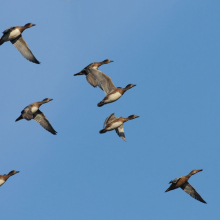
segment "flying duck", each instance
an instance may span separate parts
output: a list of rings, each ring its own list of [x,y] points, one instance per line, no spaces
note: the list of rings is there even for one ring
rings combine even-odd
[[[13,170],[8,173],[9,174],[0,175],[0,186],[1,186],[6,182],[9,177],[15,174],[20,172],[21,171],[17,171]]]
[[[116,87],[115,86],[112,81],[111,78],[99,70],[98,69],[99,66],[112,62],[114,62],[108,59],[107,59],[101,62],[95,62],[91,64],[86,67],[81,71],[78,73],[74,74],[74,76],[81,75],[86,75],[86,78],[89,83],[94,87],[95,87],[99,86],[105,93],[106,95],[104,99],[100,102],[97,104],[99,108],[100,107],[106,104],[113,102],[117,100],[128,90],[137,85],[129,84],[124,88]]]
[[[126,118],[120,117],[116,117],[115,118],[114,113],[113,113],[107,117],[104,123],[104,129],[100,130],[99,134],[100,133],[106,133],[108,131],[114,130],[114,128],[119,137],[123,139],[125,141],[126,141],[123,125],[123,123],[129,120],[130,120],[140,117],[135,115],[130,115],[130,116]]]
[[[44,114],[44,113],[39,110],[39,108],[41,105],[53,100],[54,99],[45,98],[45,99],[39,102],[35,102],[29,105],[22,110],[21,115],[14,121],[18,121],[22,119],[30,120],[33,119],[37,122],[40,123],[41,126],[53,134],[56,135],[57,132],[54,129]]]
[[[19,51],[22,55],[24,57],[28,60],[39,65],[40,63],[35,57],[28,46],[26,42],[21,35],[24,30],[33,26],[36,24],[28,23],[27,24],[23,26],[19,26],[11,27],[7,29],[3,32],[3,36],[0,39],[0,45],[7,41],[11,41],[11,42]]]
[[[167,192],[173,190],[180,187],[182,189],[192,197],[199,201],[203,203],[206,203],[203,199],[194,188],[195,187],[191,186],[188,182],[188,179],[193,175],[203,170],[204,169],[199,169],[201,170],[193,170],[186,176],[182,176],[171,181],[168,183],[171,183],[170,187],[164,192]]]

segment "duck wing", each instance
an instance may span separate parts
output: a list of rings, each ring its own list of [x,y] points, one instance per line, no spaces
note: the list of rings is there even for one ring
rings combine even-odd
[[[192,197],[201,202],[206,203],[199,194],[194,188],[194,187],[187,182],[185,183],[181,186],[182,189]]]
[[[34,63],[39,64],[41,63],[35,58],[35,57],[28,46],[26,42],[20,34],[18,37],[12,40],[11,41],[11,42],[19,51],[22,55],[24,57],[28,60]]]
[[[15,27],[12,27],[8,28],[4,31],[1,33],[6,34],[12,31]]]
[[[48,131],[55,135],[56,135],[57,132],[54,129],[46,117],[43,112],[42,112],[38,109],[34,114],[33,116],[35,121],[39,123],[40,123],[40,125]]]
[[[23,118],[27,119],[25,120],[29,120],[33,119],[33,113],[32,113],[30,108],[29,107],[28,105],[24,110],[22,110],[21,114]]]
[[[108,124],[112,122],[113,121],[119,117],[115,117],[113,112],[112,114],[107,117],[104,123],[103,128]]]
[[[93,87],[97,87],[98,83],[96,79],[95,79],[91,73],[88,73],[86,76],[86,78],[89,84],[93,86]]]
[[[90,68],[89,70],[90,72],[97,81],[98,83],[98,85],[105,93],[107,95],[116,89],[116,88],[111,79],[111,78],[99,70],[97,69]]]
[[[124,131],[123,124],[122,125],[115,129],[115,130],[119,137],[123,139],[125,142],[126,140]]]

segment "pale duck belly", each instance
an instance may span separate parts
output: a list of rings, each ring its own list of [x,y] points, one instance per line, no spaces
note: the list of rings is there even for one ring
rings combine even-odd
[[[4,36],[3,36],[1,40],[4,41],[8,41],[12,40],[20,35],[22,33],[17,29],[16,29],[12,31]]]
[[[31,112],[34,113],[38,110],[38,107],[34,106],[32,107],[31,108]]]
[[[6,182],[4,180],[0,179],[0,186],[4,184]]]
[[[105,103],[110,103],[115,101],[119,99],[122,95],[120,92],[115,92],[117,93],[114,93],[108,96],[108,97],[105,101]]]
[[[20,35],[21,33],[18,29],[14,29],[16,30],[11,31],[9,35],[9,40],[12,40]]]
[[[119,122],[117,122],[113,123],[110,127],[106,128],[107,131],[113,130],[117,128],[123,124],[120,120]]]

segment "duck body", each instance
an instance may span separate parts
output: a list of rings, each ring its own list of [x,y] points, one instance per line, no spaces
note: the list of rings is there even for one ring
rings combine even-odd
[[[34,113],[36,113],[39,109],[39,107],[43,104],[47,102],[52,101],[52,99],[45,99],[41,102],[36,102],[31,104],[26,107],[21,111],[21,116],[15,120],[17,121],[23,119],[30,120],[34,118]]]
[[[99,66],[112,62],[114,62],[108,59],[101,62],[96,62],[89,65],[83,69],[83,70],[76,74],[74,74],[74,76],[81,75],[86,75],[86,78],[89,83],[94,87],[98,87],[97,86],[104,91],[106,95],[104,99],[100,102],[97,104],[99,108],[100,107],[106,104],[111,103],[116,101],[129,89],[137,85],[130,84],[128,85],[124,88],[116,88],[111,79],[111,78],[104,73],[99,70],[98,69]]]
[[[199,170],[195,170],[191,171],[188,175],[184,176],[182,176],[171,181],[168,183],[171,183],[170,187],[164,192],[167,192],[176,189],[180,187],[182,189],[191,196],[201,202],[206,203],[194,188],[188,183],[188,179],[193,175],[203,170],[201,169]]]
[[[105,132],[113,130],[117,128],[123,124],[123,120],[121,116],[120,118],[119,118],[108,124],[107,124],[105,128],[100,131],[100,133],[105,133]]]
[[[105,96],[105,97],[102,101],[97,104],[98,107],[100,107],[106,104],[111,103],[116,101],[129,89],[137,85],[130,84],[128,85],[124,88],[117,88],[113,91]]]
[[[0,39],[0,44],[1,46],[4,42],[11,41],[11,42],[19,51],[22,55],[24,57],[28,60],[34,63],[38,64],[40,63],[35,57],[28,46],[26,42],[21,35],[24,30],[33,26],[36,24],[28,23],[27,24],[23,26],[19,26],[11,27],[7,29],[3,32],[3,36]]]
[[[14,39],[20,35],[21,35],[21,31],[17,28],[16,27],[12,27],[8,29],[3,32],[5,34],[1,37],[0,41],[0,45],[1,45],[5,42],[10,41]]]
[[[115,118],[114,113],[113,113],[107,117],[104,123],[104,129],[100,130],[99,134],[100,133],[106,133],[108,131],[115,130],[119,137],[123,139],[125,142],[126,140],[126,138],[125,137],[123,123],[129,120],[131,120],[139,117],[140,116],[132,115],[126,118],[120,117],[116,117]]]
[[[41,124],[40,125],[50,132],[55,135],[57,132],[55,131],[50,123],[44,114],[44,113],[39,110],[39,108],[41,105],[53,100],[54,99],[45,98],[47,99],[42,100],[41,102],[37,102],[33,103],[26,107],[21,111],[21,115],[15,120],[16,122],[22,119],[25,119],[29,121],[29,120],[33,119],[37,122]]]
[[[9,177],[17,173],[19,173],[19,171],[18,171],[13,170],[8,173],[9,174],[0,175],[0,186],[1,186],[7,181]]]

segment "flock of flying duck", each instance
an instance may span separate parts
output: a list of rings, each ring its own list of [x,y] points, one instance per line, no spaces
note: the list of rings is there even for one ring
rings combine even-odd
[[[111,103],[116,101],[128,90],[132,88],[137,85],[129,84],[124,88],[117,88],[113,83],[110,77],[105,74],[98,69],[101,65],[110,63],[114,61],[107,59],[103,61],[91,63],[78,73],[74,74],[74,76],[81,75],[85,75],[88,83],[94,87],[98,87],[97,86],[105,92],[105,96],[103,100],[98,103],[97,106],[100,107],[106,104]],[[26,42],[21,35],[24,30],[31,27],[35,26],[35,24],[29,23],[27,25],[21,26],[10,27],[3,32],[3,35],[0,39],[0,46],[5,42],[10,41],[19,51],[26,59],[36,64],[40,64],[31,51]],[[55,135],[57,133],[52,126],[44,114],[44,113],[39,110],[39,107],[44,104],[53,100],[53,99],[46,98],[44,100],[30,104],[21,111],[21,115],[14,121],[18,121],[22,119],[30,120],[33,119],[37,122],[44,128],[48,131]],[[104,128],[99,133],[104,133],[108,131],[115,130],[119,137],[126,141],[124,132],[123,123],[130,120],[140,117],[135,115],[131,115],[126,118],[120,117],[115,117],[113,112],[106,119],[104,123]],[[188,175],[180,177],[170,181],[171,185],[165,192],[173,190],[180,187],[182,189],[191,196],[201,202],[206,203],[194,188],[188,183],[188,179],[193,175],[203,170],[192,170]],[[0,187],[6,182],[9,177],[20,172],[13,170],[8,173],[9,174],[0,175]]]

